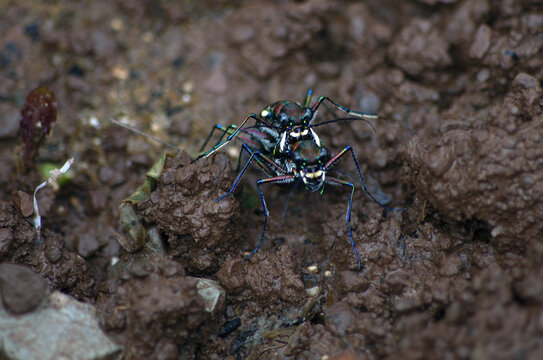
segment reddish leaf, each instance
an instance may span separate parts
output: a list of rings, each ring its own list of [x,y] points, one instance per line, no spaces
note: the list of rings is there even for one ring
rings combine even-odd
[[[44,141],[46,136],[49,134],[57,118],[57,103],[54,93],[47,88],[42,86],[35,89],[29,93],[21,110],[21,114],[22,118],[20,123],[22,139],[25,145],[24,154],[26,160],[33,160],[37,153],[38,149]]]

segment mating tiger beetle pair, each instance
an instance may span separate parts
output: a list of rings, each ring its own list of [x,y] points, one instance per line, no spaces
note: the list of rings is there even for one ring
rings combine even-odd
[[[279,101],[267,107],[258,115],[253,113],[246,117],[239,126],[233,125],[226,127],[219,124],[215,125],[199,151],[204,149],[216,130],[222,133],[215,146],[195,158],[193,162],[210,156],[234,139],[238,138],[243,142],[238,161],[238,171],[240,167],[241,158],[244,151],[250,156],[228,192],[217,199],[217,203],[233,192],[251,162],[254,161],[267,176],[257,181],[257,186],[265,216],[263,230],[257,246],[248,257],[254,254],[259,248],[266,232],[269,213],[261,188],[262,184],[292,184],[296,187],[301,181],[309,192],[323,192],[325,184],[345,186],[350,188],[346,219],[350,241],[358,262],[358,270],[362,266],[354,242],[351,229],[351,210],[355,186],[352,182],[328,175],[331,169],[345,154],[350,153],[363,190],[374,202],[391,211],[403,211],[407,209],[389,208],[368,191],[356,157],[351,146],[347,146],[333,156],[321,142],[314,128],[331,123],[341,121],[363,120],[375,129],[370,121],[380,118],[375,114],[369,114],[351,110],[326,97],[319,97],[311,106],[312,91],[309,90],[302,105],[289,101]],[[351,117],[339,118],[314,124],[318,109],[321,105],[334,107]],[[246,126],[250,119],[256,120],[253,126]]]

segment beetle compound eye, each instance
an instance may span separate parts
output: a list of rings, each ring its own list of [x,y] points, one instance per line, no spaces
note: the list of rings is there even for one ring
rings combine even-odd
[[[322,161],[326,161],[328,160],[330,156],[328,151],[325,147],[321,147],[320,149],[319,160]]]
[[[287,114],[283,113],[281,113],[278,115],[278,119],[280,123],[283,127],[289,127],[291,124],[291,122]]]
[[[305,108],[304,114],[302,115],[301,119],[303,123],[307,123],[310,122],[313,116],[313,111],[309,108]]]

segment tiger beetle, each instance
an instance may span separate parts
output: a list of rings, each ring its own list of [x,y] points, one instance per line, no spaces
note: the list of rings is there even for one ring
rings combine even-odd
[[[290,101],[278,101],[262,110],[259,116],[253,113],[247,116],[239,126],[233,125],[226,127],[218,124],[214,126],[201,148],[200,153],[204,149],[216,129],[223,132],[215,146],[195,158],[193,162],[211,155],[220,149],[238,136],[243,141],[251,144],[256,148],[264,149],[266,153],[276,156],[290,156],[291,146],[295,141],[310,140],[320,147],[320,140],[313,128],[334,122],[341,121],[363,120],[375,130],[374,125],[368,120],[379,119],[378,115],[364,113],[352,110],[341,105],[327,97],[321,96],[311,106],[312,92],[310,88],[305,98],[303,105]],[[335,119],[315,124],[313,122],[318,112],[318,108],[322,104],[327,107],[325,101],[345,113],[354,117]],[[256,120],[255,126],[244,128],[250,119]],[[227,139],[223,139],[228,134]]]
[[[368,190],[365,183],[356,157],[351,147],[347,146],[335,155],[331,156],[327,148],[309,140],[302,140],[292,144],[291,157],[271,157],[265,151],[253,150],[246,144],[242,144],[242,153],[244,150],[250,155],[248,160],[238,175],[229,191],[216,200],[218,202],[233,192],[250,163],[254,160],[269,177],[258,180],[257,186],[264,212],[265,217],[263,229],[260,239],[256,247],[248,257],[252,256],[259,248],[266,232],[269,213],[261,187],[264,184],[296,184],[303,182],[307,190],[311,192],[324,191],[324,185],[327,184],[339,186],[343,185],[351,188],[346,217],[350,242],[356,256],[359,271],[361,267],[360,258],[356,249],[352,235],[351,226],[351,215],[352,203],[355,187],[352,182],[327,175],[330,171],[337,170],[331,167],[342,158],[346,153],[350,152],[364,191],[374,202],[386,209],[394,211],[402,211],[407,210],[391,208],[380,202]]]
[[[287,101],[279,101],[265,108],[260,115],[250,114],[238,127],[231,125],[227,127],[215,125],[202,146],[201,152],[217,129],[223,133],[214,147],[197,157],[193,162],[211,155],[237,137],[243,142],[239,156],[237,170],[240,168],[243,151],[247,152],[249,158],[228,192],[217,199],[217,203],[233,192],[250,164],[254,160],[267,177],[257,181],[257,186],[265,216],[263,230],[257,246],[247,257],[251,256],[259,249],[266,232],[269,213],[260,185],[272,183],[279,184],[294,184],[293,190],[298,184],[303,183],[308,191],[323,193],[325,184],[351,187],[346,217],[350,242],[357,259],[359,270],[362,266],[353,240],[350,221],[355,185],[351,182],[328,175],[330,171],[343,172],[333,167],[347,152],[350,152],[363,190],[374,202],[386,209],[393,211],[403,211],[407,209],[397,209],[388,207],[369,192],[363,178],[358,161],[351,147],[347,146],[332,157],[327,148],[323,146],[313,128],[322,125],[345,120],[364,120],[375,130],[369,119],[379,119],[378,115],[369,114],[353,111],[338,104],[327,97],[321,97],[310,107],[312,93],[310,89],[303,104]],[[313,124],[318,108],[325,100],[345,113],[358,117],[340,118]],[[257,121],[254,126],[245,127],[247,121],[252,118]],[[222,139],[228,134],[226,141]]]

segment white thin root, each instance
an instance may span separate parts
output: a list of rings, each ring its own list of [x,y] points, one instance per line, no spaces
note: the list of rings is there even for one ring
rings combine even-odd
[[[34,216],[33,219],[34,226],[38,232],[38,236],[40,235],[41,227],[41,217],[39,213],[38,203],[37,202],[36,193],[42,188],[49,184],[56,182],[60,176],[67,172],[75,159],[71,158],[59,169],[54,169],[50,171],[50,176],[48,180],[44,182],[37,186],[34,192],[33,199]]]

